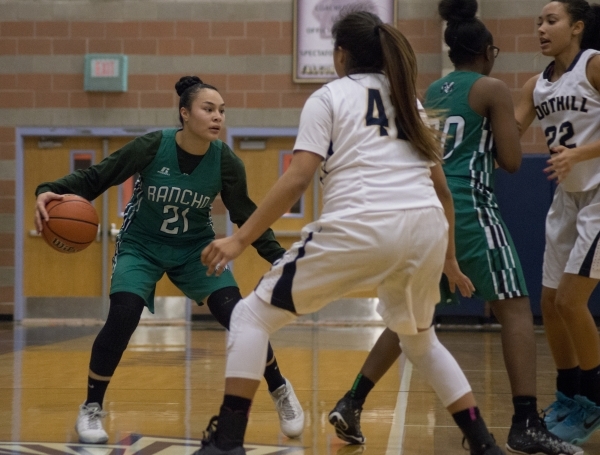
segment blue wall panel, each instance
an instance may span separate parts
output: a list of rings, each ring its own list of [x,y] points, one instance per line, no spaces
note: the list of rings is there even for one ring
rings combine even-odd
[[[521,261],[531,301],[534,316],[541,316],[540,302],[542,266],[544,247],[545,218],[551,203],[555,185],[547,179],[543,171],[546,166],[547,154],[524,155],[520,170],[514,174],[510,174],[500,169],[496,171],[496,193],[501,214],[511,234]],[[438,307],[436,314],[441,315],[466,316],[484,316],[484,304],[478,299],[469,299],[461,298],[461,305]],[[590,300],[590,308],[594,316],[600,317],[600,289],[596,289]]]

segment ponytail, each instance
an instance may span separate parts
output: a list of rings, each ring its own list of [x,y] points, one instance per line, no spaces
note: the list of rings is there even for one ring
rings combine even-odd
[[[347,53],[345,72],[349,75],[361,73],[385,73],[390,85],[391,99],[398,122],[398,128],[405,133],[406,139],[411,142],[424,157],[437,163],[441,163],[441,144],[434,129],[425,124],[419,113],[417,106],[416,80],[417,76],[417,62],[413,49],[402,33],[392,25],[384,24],[376,14],[364,10],[364,6],[358,5],[345,6],[331,29],[335,47],[344,49]]]
[[[600,50],[600,4],[592,4],[585,25],[581,46],[582,49],[591,49]]]
[[[584,29],[580,46],[583,49],[591,49],[600,50],[600,4],[594,4],[590,5],[586,0],[553,0],[563,4],[567,13],[571,19],[571,23],[582,21],[584,24]]]
[[[410,142],[428,159],[438,164],[442,163],[441,146],[437,133],[424,123],[417,106],[417,94],[416,90],[417,68],[416,56],[409,42],[399,30],[389,24],[380,24],[379,32],[383,54],[383,69],[389,81],[392,102],[399,124]]]

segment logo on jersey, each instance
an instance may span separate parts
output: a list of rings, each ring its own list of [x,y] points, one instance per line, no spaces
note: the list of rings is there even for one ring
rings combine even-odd
[[[445,82],[441,87],[441,91],[447,94],[453,91],[454,87],[454,82]]]
[[[559,96],[548,99],[539,105],[535,105],[535,109],[537,117],[540,120],[549,115],[556,112],[568,110],[573,111],[577,111],[587,113],[586,105],[588,100],[584,97],[579,98],[575,96]]]
[[[158,173],[166,176],[170,176],[169,170],[171,170],[167,167],[163,167],[162,169],[158,171]]]

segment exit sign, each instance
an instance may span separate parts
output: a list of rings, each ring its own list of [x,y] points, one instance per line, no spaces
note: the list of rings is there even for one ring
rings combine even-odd
[[[91,64],[91,77],[119,77],[119,59],[92,59]]]
[[[86,54],[85,59],[84,86],[84,90],[89,91],[124,92],[127,91],[127,56],[119,54]]]

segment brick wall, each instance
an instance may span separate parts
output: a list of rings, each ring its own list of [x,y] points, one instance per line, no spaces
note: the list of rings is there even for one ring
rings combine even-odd
[[[37,126],[52,127],[95,126],[167,126],[177,124],[175,84],[181,75],[195,74],[219,88],[227,104],[227,125],[239,127],[296,127],[305,99],[320,85],[292,83],[293,16],[291,0],[224,1],[220,2],[151,0],[100,2],[88,0],[0,0],[0,314],[12,314],[14,282],[15,127]],[[481,0],[480,15],[494,35],[501,52],[493,75],[505,81],[516,98],[522,83],[545,66],[538,53],[535,19],[546,0]],[[430,82],[440,77],[445,60],[442,48],[441,23],[436,16],[436,0],[398,0],[398,25],[413,45],[419,60],[419,89],[422,93]],[[129,56],[128,93],[91,93],[83,91],[83,58],[86,53],[123,53]],[[538,129],[533,128],[525,136],[523,144],[525,152],[544,152],[545,146]]]

